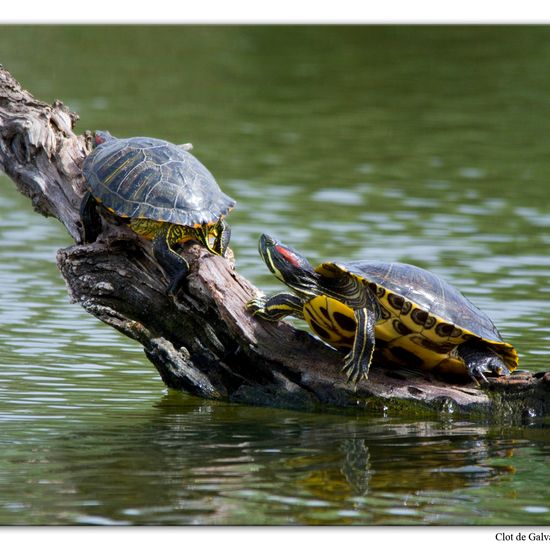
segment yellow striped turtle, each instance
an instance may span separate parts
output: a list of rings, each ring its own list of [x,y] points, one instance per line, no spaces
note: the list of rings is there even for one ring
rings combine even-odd
[[[314,268],[300,253],[267,235],[262,235],[259,244],[260,253],[271,272],[294,292],[282,292],[269,297],[257,297],[249,302],[248,307],[254,316],[273,321],[289,315],[305,319],[315,334],[336,349],[351,350],[346,354],[343,371],[355,385],[362,376],[366,378],[375,350],[378,359],[394,364],[411,366],[444,374],[486,381],[485,373],[497,376],[510,374],[518,366],[518,355],[513,346],[503,341],[491,319],[452,286],[431,272],[408,264],[360,261],[346,263],[326,262]]]
[[[116,139],[107,132],[97,131],[95,135],[96,147],[83,163],[83,173],[88,191],[82,201],[81,214],[83,225],[84,242],[94,242],[101,230],[100,219],[95,208],[100,204],[110,212],[128,221],[131,228],[142,237],[153,240],[153,251],[160,264],[171,278],[169,292],[173,294],[188,271],[188,263],[172,248],[176,244],[193,239],[197,240],[213,253],[223,256],[229,244],[230,228],[222,218],[235,206],[235,201],[222,192],[211,173],[188,151],[186,146],[178,146],[163,140],[146,137]]]

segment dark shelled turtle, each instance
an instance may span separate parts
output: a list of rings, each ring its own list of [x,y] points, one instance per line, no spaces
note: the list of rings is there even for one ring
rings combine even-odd
[[[219,255],[224,255],[230,240],[230,229],[222,218],[235,206],[235,201],[222,192],[211,173],[188,151],[189,146],[178,146],[163,140],[145,137],[118,139],[105,132],[97,131],[95,135],[96,147],[83,163],[83,171],[88,191],[82,202],[81,213],[84,229],[84,242],[94,242],[101,230],[101,223],[96,208],[98,203],[113,214],[128,221],[130,226],[137,234],[154,242],[153,250],[157,259],[170,278],[169,292],[174,292],[189,269],[187,262],[173,249],[173,245],[195,238],[210,251]]]
[[[248,307],[255,316],[274,321],[290,315],[305,319],[313,331],[323,340],[338,349],[352,349],[346,356],[343,369],[349,380],[356,384],[363,375],[366,379],[374,352],[379,360],[394,364],[412,366],[442,374],[486,380],[485,374],[506,375],[518,367],[518,355],[513,346],[504,342],[492,321],[456,289],[431,272],[408,264],[361,261],[345,263],[327,262],[313,268],[306,258],[291,248],[263,234],[259,246],[260,254],[273,274],[293,290],[295,294],[281,293],[268,297],[259,297],[249,302]]]

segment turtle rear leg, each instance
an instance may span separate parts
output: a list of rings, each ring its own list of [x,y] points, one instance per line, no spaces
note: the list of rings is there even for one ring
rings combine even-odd
[[[478,384],[480,379],[487,383],[486,373],[497,376],[506,376],[510,374],[510,371],[500,356],[485,345],[468,342],[458,346],[457,351],[459,356],[464,362],[471,378]]]
[[[82,200],[80,207],[80,215],[83,226],[82,239],[83,243],[90,243],[95,242],[100,233],[102,228],[101,223],[101,219],[97,210],[97,203],[96,201],[90,192],[86,192]]]
[[[181,227],[167,224],[164,225],[153,240],[153,252],[156,259],[169,277],[170,281],[167,291],[171,296],[175,295],[189,271],[189,264],[182,256],[175,251],[172,247],[181,237]]]

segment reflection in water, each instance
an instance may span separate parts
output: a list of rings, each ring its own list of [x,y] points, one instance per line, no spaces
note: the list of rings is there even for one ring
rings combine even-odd
[[[365,440],[357,439],[351,439],[342,442],[341,446],[344,456],[341,471],[350,487],[354,493],[360,496],[366,494],[369,488],[370,479],[372,475],[371,468],[369,450]]]
[[[147,415],[116,415],[72,427],[55,435],[46,436],[42,443],[26,442],[27,460],[3,460],[2,522],[21,523],[16,511],[5,504],[16,497],[11,488],[23,483],[28,487],[24,506],[35,511],[34,523],[182,524],[205,523],[213,524],[428,523],[476,523],[489,517],[472,517],[464,507],[479,506],[485,488],[492,486],[492,496],[495,500],[513,490],[514,474],[535,456],[525,449],[516,457],[513,450],[526,442],[473,423],[430,420],[417,422],[288,412],[212,403],[170,393]],[[521,518],[519,511],[503,502],[490,512],[499,514],[500,521]],[[550,495],[542,488],[541,502]],[[514,434],[521,437],[525,433],[518,429]],[[52,502],[46,509],[39,502]]]
[[[78,130],[104,128],[119,136],[150,135],[178,143],[193,142],[194,152],[238,203],[230,218],[238,270],[267,292],[281,289],[257,254],[257,239],[265,231],[301,250],[312,262],[366,259],[415,263],[447,279],[490,315],[505,337],[519,348],[522,369],[542,369],[550,352],[550,234],[548,137],[550,133],[548,64],[550,29],[543,27],[138,27],[16,27],[3,27],[0,39],[1,62],[36,95],[49,101],[60,98],[81,115]],[[38,217],[5,177],[0,178],[0,523],[65,523],[488,524],[550,523],[548,472],[550,442],[545,422],[523,428],[458,421],[451,418],[416,419],[297,413],[206,402],[168,393],[138,346],[68,302],[66,289],[54,263],[56,250],[71,243],[58,223]]]

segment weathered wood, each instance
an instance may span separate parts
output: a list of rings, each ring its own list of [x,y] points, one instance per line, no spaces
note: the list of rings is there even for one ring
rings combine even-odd
[[[344,407],[357,409],[453,412],[478,414],[484,417],[520,418],[548,414],[550,373],[524,374],[496,380],[483,389],[472,385],[452,385],[435,380],[428,375],[373,367],[368,381],[361,382],[355,390],[346,383],[341,373],[342,355],[306,333],[284,322],[272,323],[254,319],[246,311],[245,304],[258,290],[236,271],[231,261],[211,254],[196,244],[186,244],[181,251],[190,263],[191,270],[185,286],[173,300],[166,295],[167,278],[153,257],[150,244],[113,219],[104,219],[104,231],[94,244],[82,245],[79,207],[84,188],[80,166],[90,150],[91,134],[77,135],[72,131],[79,117],[58,101],[50,106],[34,98],[4,69],[0,68],[0,167],[31,200],[36,212],[56,218],[64,225],[76,244],[58,252],[57,264],[67,283],[71,299],[81,304],[88,312],[141,344],[167,386],[208,398],[260,405],[307,409],[322,407]]]

